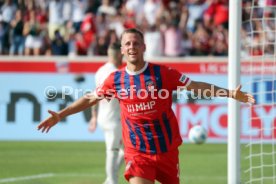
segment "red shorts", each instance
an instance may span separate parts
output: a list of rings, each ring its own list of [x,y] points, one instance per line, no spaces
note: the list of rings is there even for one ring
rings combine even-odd
[[[135,150],[125,150],[125,160],[126,164],[125,173],[124,175],[127,181],[133,176],[135,176],[143,178],[149,180],[153,182],[157,180],[163,184],[178,184],[180,183],[179,178],[179,159],[178,157],[179,153],[178,148],[177,148],[173,150],[165,153],[152,155],[139,152]]]

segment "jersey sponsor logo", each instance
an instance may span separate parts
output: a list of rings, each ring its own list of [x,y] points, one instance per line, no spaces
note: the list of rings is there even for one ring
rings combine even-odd
[[[144,102],[138,103],[127,105],[126,105],[128,112],[136,112],[143,111],[152,110],[154,107],[156,103],[155,101],[152,101],[148,102]]]

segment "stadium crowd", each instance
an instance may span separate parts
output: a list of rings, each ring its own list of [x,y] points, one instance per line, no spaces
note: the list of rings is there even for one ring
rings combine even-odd
[[[123,30],[127,28],[137,27],[145,33],[145,42],[147,46],[146,57],[152,57],[165,56],[169,57],[190,56],[226,56],[228,51],[228,19],[229,11],[228,0],[113,0],[5,0],[0,2],[0,55],[67,55],[71,56],[80,55],[93,55],[98,56],[107,55],[107,49],[109,44],[118,41]],[[242,26],[242,36],[245,41],[243,54],[254,55],[262,55],[265,50],[274,54],[275,46],[275,20],[268,17],[275,17],[275,9],[270,9],[264,8],[268,5],[276,5],[276,0],[254,0],[258,8],[250,9],[243,9],[243,18],[246,22]],[[267,21],[246,21],[250,16],[252,11],[255,18],[267,17]],[[244,7],[252,6],[252,0],[245,0],[243,3]],[[272,44],[266,44],[264,49],[264,42]],[[251,35],[245,32],[250,31]],[[256,43],[247,46],[250,43]]]

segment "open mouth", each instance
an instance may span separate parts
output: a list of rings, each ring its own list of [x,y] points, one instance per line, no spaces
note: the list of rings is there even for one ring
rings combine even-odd
[[[136,56],[137,54],[137,52],[131,51],[133,52],[129,52],[128,55],[131,56]]]

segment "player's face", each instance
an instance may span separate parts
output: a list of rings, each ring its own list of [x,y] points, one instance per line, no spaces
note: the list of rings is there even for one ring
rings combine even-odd
[[[121,50],[122,54],[126,57],[127,62],[129,62],[133,64],[137,64],[141,62],[143,62],[143,54],[145,50],[145,45],[143,40],[138,34],[132,33],[125,33],[122,38],[121,45]]]

